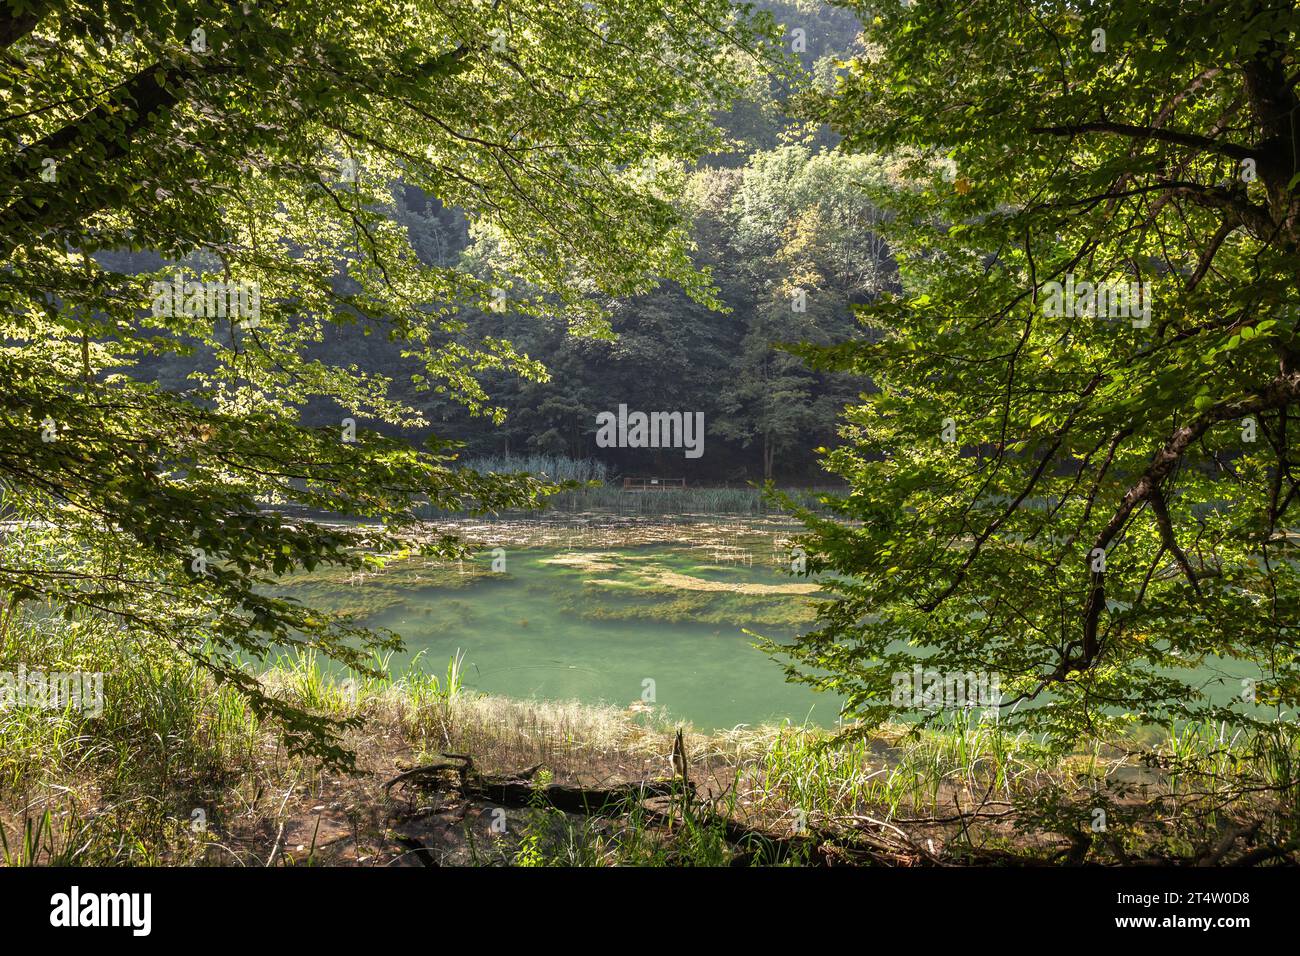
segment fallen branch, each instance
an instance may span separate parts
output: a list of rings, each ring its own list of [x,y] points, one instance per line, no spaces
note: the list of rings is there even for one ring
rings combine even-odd
[[[571,813],[594,814],[626,809],[648,798],[673,796],[693,789],[690,784],[677,779],[632,782],[611,787],[597,788],[559,784],[538,785],[532,779],[540,765],[512,774],[501,776],[484,776],[475,771],[472,759],[466,755],[444,754],[443,759],[406,770],[384,784],[386,793],[398,785],[411,784],[427,787],[436,784],[442,774],[455,773],[458,779],[454,786],[464,798],[479,800],[507,807],[547,807]]]
[[[452,788],[464,798],[505,807],[551,808],[568,813],[591,815],[628,812],[639,806],[651,822],[671,825],[674,811],[645,806],[645,801],[656,798],[680,798],[701,827],[715,828],[736,851],[731,865],[778,864],[799,858],[826,867],[840,860],[857,861],[865,858],[890,865],[941,864],[936,856],[915,844],[901,829],[871,818],[856,817],[879,828],[879,832],[870,832],[860,826],[849,833],[807,829],[781,836],[713,811],[706,803],[693,803],[695,786],[681,775],[667,780],[643,780],[607,787],[555,784],[539,785],[531,779],[539,767],[504,776],[485,776],[475,771],[471,757],[444,753],[439,760],[403,771],[383,786],[388,793],[400,785],[413,785],[423,789]]]
[[[464,791],[465,796],[509,807],[549,807],[566,812],[593,815],[607,812],[624,810],[648,798],[673,796],[679,793],[688,793],[690,789],[677,780],[643,781],[604,788],[594,788],[555,784],[539,786],[525,779],[491,779],[481,778]]]

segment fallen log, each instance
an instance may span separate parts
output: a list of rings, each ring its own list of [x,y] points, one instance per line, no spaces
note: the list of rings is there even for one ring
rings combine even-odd
[[[424,867],[440,867],[435,855],[432,850],[419,840],[404,836],[397,836],[396,839],[398,843],[405,847],[407,851],[414,855]]]
[[[472,758],[465,755],[446,754],[441,756],[449,759],[413,767],[402,772],[384,784],[384,791],[390,793],[394,787],[406,783],[436,779],[439,773],[455,772],[460,779],[462,788],[467,784],[468,778],[474,772]],[[448,762],[456,759],[459,763]]]
[[[458,780],[452,785],[464,798],[479,800],[507,807],[540,807],[590,815],[626,809],[649,798],[672,796],[693,791],[693,786],[679,779],[640,781],[599,788],[559,784],[538,785],[532,779],[540,765],[512,774],[501,776],[485,776],[477,772],[470,757],[456,754],[442,754],[438,760],[405,770],[384,784],[384,790],[390,793],[396,786],[410,784],[430,789],[438,788],[444,775],[454,773]]]
[[[466,796],[509,807],[543,807],[556,809],[565,812],[591,815],[626,810],[648,798],[672,796],[686,791],[680,780],[643,781],[602,788],[552,784],[540,787],[526,780],[481,778],[465,792]]]

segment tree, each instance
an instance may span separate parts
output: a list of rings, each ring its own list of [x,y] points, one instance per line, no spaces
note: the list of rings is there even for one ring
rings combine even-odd
[[[422,451],[363,426],[422,424],[418,410],[392,396],[386,377],[308,357],[307,351],[340,324],[388,339],[422,366],[416,381],[488,416],[497,412],[476,376],[494,369],[540,377],[543,370],[500,337],[458,343],[467,307],[564,317],[576,331],[603,329],[600,301],[644,291],[666,278],[707,302],[707,282],[690,264],[673,198],[683,167],[719,144],[708,113],[734,95],[737,60],[769,62],[770,18],[751,18],[724,0],[475,3],[113,2],[7,0],[1,6],[0,294],[4,307],[0,468],[5,514],[54,546],[48,562],[33,548],[7,555],[0,578],[9,603],[42,602],[65,613],[103,615],[175,647],[248,695],[260,713],[282,720],[292,746],[346,763],[331,735],[338,726],[267,696],[228,653],[263,654],[272,644],[316,648],[359,670],[393,636],[363,631],[265,591],[276,575],[319,565],[357,566],[408,549],[449,557],[465,546],[419,526],[418,506],[484,510],[536,504],[548,490],[538,480],[477,475],[455,467],[439,442]],[[398,180],[463,212],[527,294],[439,260],[436,243],[418,257],[394,212]],[[182,391],[164,391],[138,370],[161,353],[204,357]],[[287,502],[379,522],[340,528],[292,518],[267,506]],[[335,400],[349,417],[328,428],[302,428],[298,415],[311,399]],[[148,276],[112,268],[117,251],[147,249],[167,258]]]
[[[1299,489],[1292,462],[1300,367],[1294,300],[1300,272],[1295,4],[1146,0],[1102,6],[1069,2],[855,4],[866,24],[865,49],[818,110],[843,132],[845,149],[890,156],[906,183],[876,192],[893,213],[885,228],[901,267],[902,290],[860,310],[871,336],[848,347],[801,350],[814,365],[869,374],[877,391],[844,412],[841,446],[826,455],[827,466],[852,484],[830,520],[808,514],[808,570],[836,574],[817,628],[788,649],[791,676],[846,693],[848,710],[873,724],[916,705],[891,695],[898,674],[991,672],[1002,676],[1001,718],[1010,726],[1049,731],[1062,746],[1132,723],[1214,718],[1287,739],[1295,725],[1273,721],[1300,705],[1295,519]]]
[[[824,343],[843,341],[855,331],[849,307],[890,281],[887,250],[872,225],[879,216],[856,183],[881,175],[878,162],[793,147],[754,154],[742,169],[699,169],[690,176],[683,205],[691,227],[692,259],[710,277],[725,312],[694,300],[675,284],[617,302],[610,308],[611,339],[566,336],[562,319],[521,325],[515,317],[486,313],[470,324],[471,330],[503,337],[548,369],[545,381],[489,372],[483,383],[497,405],[509,411],[503,426],[486,429],[447,399],[428,404],[427,415],[477,453],[538,452],[584,458],[593,455],[626,472],[684,475],[690,480],[793,477],[810,473],[813,444],[832,439],[835,414],[862,384],[848,376],[819,374],[779,348],[780,343],[808,339]],[[596,449],[594,416],[624,403],[632,409],[703,411],[709,437],[704,458],[684,461],[677,450]],[[476,245],[465,252],[480,273],[490,275],[492,254]]]
[[[867,158],[814,152],[804,147],[786,147],[754,155],[731,191],[724,214],[731,267],[746,290],[739,312],[743,331],[737,354],[722,390],[720,435],[760,447],[764,479],[772,480],[778,456],[809,445],[856,389],[844,377],[820,374],[780,348],[781,344],[802,341],[825,345],[846,340],[853,331],[849,305],[881,290],[889,280],[888,252],[876,227],[879,214],[859,185],[879,176],[878,164]]]

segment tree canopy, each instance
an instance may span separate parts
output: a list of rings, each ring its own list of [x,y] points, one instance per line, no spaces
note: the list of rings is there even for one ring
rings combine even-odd
[[[362,630],[266,592],[275,575],[324,563],[351,566],[408,548],[445,556],[461,553],[459,541],[420,532],[417,506],[483,510],[536,503],[548,489],[535,478],[480,476],[453,465],[436,439],[425,451],[367,429],[365,423],[420,424],[420,410],[394,397],[385,375],[307,357],[331,326],[348,325],[391,340],[421,365],[415,385],[452,397],[476,413],[496,414],[476,375],[498,368],[537,378],[543,370],[502,337],[462,338],[471,309],[559,317],[577,332],[602,333],[607,302],[669,280],[704,304],[713,301],[708,281],[687,256],[686,229],[675,203],[690,164],[723,140],[712,120],[757,70],[784,71],[771,20],[720,0],[489,3],[111,2],[5,0],[0,9],[0,299],[2,306],[0,470],[5,518],[26,528],[25,547],[0,570],[9,602],[39,601],[67,614],[100,614],[179,647],[285,723],[292,743],[336,761],[347,757],[329,738],[331,724],[267,697],[229,652],[262,653],[273,644],[319,649],[360,670],[393,636]],[[398,180],[462,211],[485,253],[486,269],[422,262],[393,214]],[[202,352],[213,360],[170,391],[137,372],[142,362]],[[370,520],[347,528],[294,519],[264,506],[288,502]],[[321,396],[337,402],[349,415],[333,427],[302,428],[300,408]],[[161,256],[150,275],[114,267],[128,249]]]
[[[853,485],[829,519],[808,513],[808,571],[831,572],[837,580],[818,627],[789,649],[791,674],[847,694],[850,711],[875,724],[904,709],[891,696],[893,676],[915,668],[1002,675],[1001,719],[1069,742],[1119,723],[1211,718],[1264,727],[1300,705],[1295,517],[1300,491],[1292,462],[1300,368],[1295,309],[1300,213],[1296,39],[1300,16],[1294,5],[1246,0],[1159,0],[1127,4],[992,1],[973,6],[926,0],[916,3],[849,3],[865,22],[864,49],[814,109],[844,136],[844,149],[898,158],[911,182],[872,192],[889,213],[884,229],[900,267],[902,289],[860,309],[870,335],[848,345],[800,350],[815,365],[870,376],[875,389],[843,415],[840,447],[827,452],[827,465]]]

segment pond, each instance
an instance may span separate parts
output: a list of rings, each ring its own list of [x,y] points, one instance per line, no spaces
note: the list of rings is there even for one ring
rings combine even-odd
[[[393,563],[377,574],[322,571],[295,582],[286,592],[302,601],[402,635],[406,649],[390,661],[395,675],[412,666],[442,676],[454,654],[463,653],[462,679],[467,689],[509,697],[605,703],[636,711],[659,710],[704,732],[783,721],[827,727],[836,723],[842,700],[786,681],[781,666],[755,647],[756,634],[784,643],[813,625],[817,583],[789,574],[795,526],[776,518],[641,518],[608,516],[598,518],[458,524],[450,529],[485,549],[475,560],[449,564],[419,558]],[[1212,658],[1190,662],[1177,676],[1200,688],[1214,704],[1241,707],[1242,678],[1259,675],[1242,662]]]
[[[469,529],[467,536],[484,542],[485,550],[476,560],[448,566],[417,560],[393,565],[379,574],[327,581],[320,576],[290,593],[350,614],[360,623],[401,633],[407,649],[392,658],[391,669],[398,674],[420,655],[419,667],[440,674],[453,654],[464,653],[462,677],[468,689],[504,696],[611,704],[636,711],[654,708],[705,731],[786,720],[831,727],[839,714],[840,700],[785,681],[781,666],[755,647],[755,633],[784,642],[812,624],[816,584],[789,574],[789,540],[778,526],[708,522],[687,525],[633,521],[582,528],[492,526]]]

